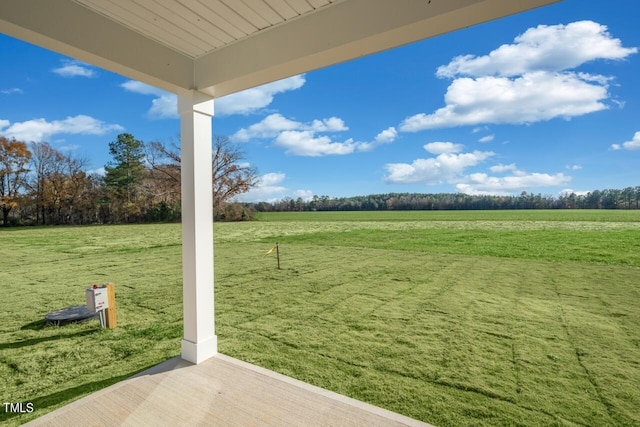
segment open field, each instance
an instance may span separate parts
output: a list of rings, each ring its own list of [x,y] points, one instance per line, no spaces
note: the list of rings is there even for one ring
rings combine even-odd
[[[640,425],[640,211],[459,211],[455,212],[350,212],[266,214],[253,223],[216,223],[216,323],[220,352],[436,425],[567,425],[610,426]],[[16,425],[178,354],[182,330],[180,236],[179,224],[159,225],[0,229],[0,379],[0,396],[4,402],[33,402],[36,412],[21,416],[0,412],[0,422]],[[113,331],[101,330],[96,322],[58,327],[43,326],[43,314],[65,306],[83,303],[85,286],[109,281],[116,283],[120,327]],[[276,241],[280,244],[283,270],[276,270],[274,257],[262,257]]]

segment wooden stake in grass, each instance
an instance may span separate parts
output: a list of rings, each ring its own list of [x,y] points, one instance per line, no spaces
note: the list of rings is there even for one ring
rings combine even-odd
[[[107,328],[114,329],[117,325],[116,307],[115,290],[115,285],[112,283],[107,283],[106,285],[108,300],[108,307],[105,311],[106,317],[106,324]]]
[[[275,250],[276,251],[277,261],[277,269],[280,269],[280,265],[279,246],[277,242],[276,241],[276,245],[273,247],[268,251],[267,251],[263,257],[265,257],[270,254]]]

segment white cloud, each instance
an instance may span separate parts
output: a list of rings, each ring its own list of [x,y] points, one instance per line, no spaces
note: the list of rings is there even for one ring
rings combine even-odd
[[[590,193],[588,190],[582,191],[570,189],[564,189],[559,192],[560,197],[561,196],[566,197],[572,194],[574,194],[580,196],[584,196]]]
[[[422,146],[428,152],[434,154],[453,153],[457,153],[461,151],[464,145],[450,142],[432,142]]]
[[[434,158],[418,159],[410,164],[403,163],[389,164],[385,165],[388,175],[384,178],[387,182],[395,184],[425,184],[430,185],[446,183],[455,184],[458,191],[468,194],[477,195],[506,195],[533,188],[565,185],[571,181],[571,177],[558,173],[553,175],[544,173],[528,173],[517,168],[515,164],[498,164],[489,168],[492,173],[510,173],[506,176],[491,176],[486,173],[473,173],[466,175],[464,170],[479,164],[496,154],[492,152],[475,151],[468,153],[443,152]],[[430,147],[434,153],[441,149],[446,151],[448,144],[450,144],[452,150],[458,150],[461,145],[452,143],[432,143],[437,144]]]
[[[298,75],[270,83],[216,99],[215,104],[215,113],[221,115],[246,114],[254,112],[270,105],[275,95],[281,93],[298,89],[302,87],[305,83],[305,79],[304,75]]]
[[[381,131],[375,138],[374,142],[381,143],[390,143],[394,141],[396,139],[397,135],[397,131],[396,131],[395,127],[390,127],[385,130]]]
[[[348,139],[342,142],[334,141],[330,136],[317,134],[322,132],[327,133],[341,132],[349,129],[341,118],[334,117],[326,118],[305,123],[292,120],[285,117],[278,113],[272,113],[259,122],[239,130],[231,137],[233,141],[245,142],[255,139],[273,139],[275,145],[285,149],[287,154],[313,157],[331,155],[343,155],[350,154],[356,151],[370,151],[379,145],[391,143],[397,138],[397,132],[394,127],[390,127],[378,133],[372,142],[357,142],[352,139]]]
[[[260,177],[259,182],[258,180],[258,185],[262,187],[271,187],[275,186],[283,181],[287,176],[283,173],[277,172],[279,173],[268,173]]]
[[[86,64],[78,61],[72,60],[63,60],[63,65],[57,68],[52,69],[51,71],[63,77],[85,77],[90,78],[96,76],[96,72]]]
[[[279,147],[284,148],[286,153],[293,155],[315,157],[333,155],[345,155],[350,154],[356,151],[367,152],[382,144],[387,144],[392,142],[395,138],[395,128],[389,128],[379,133],[376,137],[373,142],[363,142],[355,141],[351,138],[341,142],[334,141],[330,137],[325,135],[319,136],[312,130],[288,130],[280,132],[274,140],[274,144]]]
[[[488,135],[479,139],[478,141],[482,143],[485,143],[493,141],[495,137],[494,135]]]
[[[335,117],[331,117],[331,118],[319,120],[314,120],[309,128],[315,132],[332,132],[345,131],[349,129],[344,123],[342,119]]]
[[[637,52],[637,48],[623,48],[620,39],[611,38],[606,26],[592,21],[579,21],[564,25],[540,25],[534,28],[530,28],[521,35],[516,37],[513,44],[504,45],[484,56],[465,55],[454,58],[448,65],[439,67],[436,74],[440,77],[452,78],[459,75],[480,76],[515,76],[534,71],[560,71],[575,68],[587,62],[599,59],[621,60]]]
[[[479,126],[474,128],[473,128],[471,132],[472,133],[474,134],[477,133],[484,131],[488,131],[489,129],[489,127],[487,126]]]
[[[456,57],[448,64],[437,69],[436,76],[453,79],[445,96],[445,106],[430,114],[422,113],[406,118],[400,125],[400,131],[414,132],[427,129],[458,126],[488,124],[522,124],[550,120],[558,117],[567,119],[609,108],[604,102],[609,101],[608,86],[613,78],[581,72],[568,71],[588,62],[599,59],[621,60],[637,52],[638,48],[623,48],[619,39],[612,38],[606,27],[591,21],[581,21],[564,25],[546,26],[542,25],[528,30],[516,38],[514,44],[504,45],[484,56],[465,55]]]
[[[544,173],[525,173],[520,170],[520,173],[509,176],[498,177],[490,176],[485,173],[475,173],[468,176],[461,182],[456,185],[457,191],[472,195],[480,195],[484,194],[497,195],[505,195],[533,188],[566,185],[572,178],[561,173],[552,175]]]
[[[23,92],[23,90],[19,88],[10,88],[8,89],[0,90],[0,93],[5,95],[16,94],[22,94]]]
[[[314,193],[313,191],[309,190],[297,190],[293,192],[293,194],[296,198],[299,197],[303,199],[304,201],[308,201],[312,200]]]
[[[121,131],[125,129],[117,124],[109,124],[86,115],[79,115],[72,117],[68,117],[63,120],[56,120],[49,122],[43,118],[35,119],[11,124],[8,120],[0,120],[0,134],[7,137],[12,137],[18,140],[29,142],[33,141],[38,142],[49,139],[52,135],[61,134],[73,134],[102,135],[114,131]]]
[[[639,131],[634,134],[633,138],[629,141],[624,142],[623,144],[613,144],[611,145],[611,149],[615,150],[619,150],[623,149],[628,150],[640,150],[640,131]]]
[[[580,165],[575,164],[573,165],[566,165],[565,167],[566,169],[574,171],[582,169],[582,166]]]
[[[266,107],[272,102],[276,94],[298,89],[304,85],[305,81],[304,75],[297,75],[288,78],[215,99],[214,104],[214,111],[216,115],[250,114]],[[144,95],[150,95],[156,97],[152,101],[152,105],[147,113],[148,117],[156,119],[171,118],[178,118],[177,103],[177,95],[138,81],[129,80],[121,85],[125,90]]]
[[[234,199],[244,202],[258,202],[262,201],[271,202],[287,197],[297,198],[301,197],[305,200],[310,200],[314,193],[310,190],[292,190],[282,185],[286,178],[286,174],[279,172],[266,173],[260,177],[256,186],[246,193],[238,196]]]
[[[145,83],[133,80],[129,80],[121,84],[121,87],[127,91],[138,94],[154,96],[151,106],[147,113],[147,116],[154,119],[175,118],[179,117],[177,110],[177,97],[176,95]]]
[[[509,171],[517,171],[517,166],[513,163],[508,165],[500,164],[490,167],[490,170],[495,173],[501,173]]]
[[[248,127],[238,130],[232,137],[233,140],[245,142],[255,138],[274,138],[284,131],[291,131],[296,130],[313,132],[334,132],[348,130],[342,119],[334,117],[320,120],[314,120],[313,122],[306,124],[288,119],[278,113],[267,115],[263,120]]]
[[[386,182],[397,184],[414,184],[418,183],[429,184],[438,184],[446,182],[453,182],[461,178],[465,169],[478,164],[495,154],[492,152],[487,152],[475,151],[470,153],[463,153],[457,154],[449,152],[445,152],[434,158],[418,159],[414,160],[411,164],[401,163],[394,163],[385,165],[388,174],[385,178]]]
[[[286,154],[315,157],[329,155],[343,155],[353,153],[357,146],[351,138],[343,142],[333,142],[329,136],[320,136],[316,137],[314,131],[282,131],[275,139],[275,145],[285,149]]]
[[[293,130],[301,128],[302,124],[298,122],[290,120],[278,113],[274,113],[266,117],[261,121],[252,125],[247,128],[243,128],[237,131],[232,137],[233,141],[246,142],[254,138],[272,138],[278,135],[278,133],[287,130]]]
[[[486,123],[499,124],[517,124],[532,123],[562,117],[567,119],[608,108],[603,102],[608,96],[607,87],[589,83],[574,73],[557,74],[542,71],[530,73],[514,79],[499,77],[464,78],[456,79],[449,87],[445,96],[445,106],[430,114],[420,113],[405,119],[400,126],[401,131],[413,132],[428,129]]]
[[[251,202],[275,200],[282,198],[282,196],[287,190],[287,188],[281,185],[287,176],[283,173],[277,172],[279,173],[268,173],[260,177],[256,186],[245,193],[236,197],[240,201],[247,202]]]
[[[371,151],[378,146],[385,144],[389,144],[393,142],[397,137],[397,131],[394,127],[390,127],[377,134],[372,142],[360,142],[356,143],[358,151],[366,152]]]
[[[142,82],[133,80],[129,80],[119,85],[126,90],[130,92],[146,95],[161,96],[165,95],[170,93],[161,89],[147,84]]]
[[[106,175],[106,171],[104,167],[100,167],[100,168],[89,170],[87,172],[88,175],[93,175],[104,176]]]
[[[151,106],[147,113],[147,117],[155,119],[176,118],[180,117],[178,116],[177,109],[177,99],[176,95],[168,93],[156,98],[152,100]]]

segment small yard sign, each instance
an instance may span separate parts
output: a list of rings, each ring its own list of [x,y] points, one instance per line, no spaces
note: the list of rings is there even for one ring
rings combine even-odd
[[[117,326],[115,292],[115,286],[109,282],[108,284],[99,287],[95,284],[92,288],[86,289],[85,293],[86,299],[86,306],[89,311],[99,313],[100,322],[102,327],[107,327],[111,329]]]
[[[97,312],[109,308],[107,287],[97,287],[95,288],[91,288],[86,290],[86,299],[87,307],[90,311]]]

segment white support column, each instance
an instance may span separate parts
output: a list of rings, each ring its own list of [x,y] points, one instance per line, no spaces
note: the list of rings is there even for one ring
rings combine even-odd
[[[191,91],[178,94],[178,108],[181,120],[181,166],[182,188],[182,234],[184,336],[182,343],[182,358],[193,363],[199,363],[217,354],[217,338],[214,331],[213,215],[212,200],[212,134],[213,98],[196,91]]]

